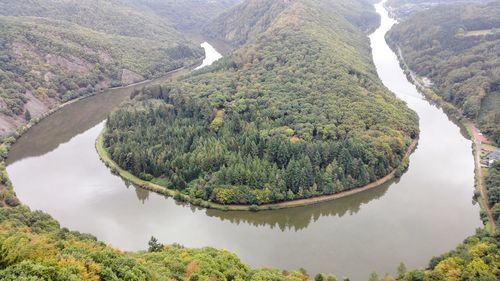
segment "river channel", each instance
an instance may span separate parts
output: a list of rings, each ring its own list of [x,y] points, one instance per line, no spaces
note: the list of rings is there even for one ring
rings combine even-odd
[[[410,156],[410,168],[401,178],[374,189],[341,199],[310,206],[283,210],[254,212],[227,212],[202,209],[177,203],[172,199],[134,187],[113,174],[99,159],[94,144],[110,111],[129,96],[131,88],[117,89],[76,102],[62,109],[40,122],[19,139],[10,152],[7,169],[17,194],[21,201],[33,209],[41,210],[51,215],[65,227],[94,235],[100,240],[127,251],[146,249],[148,240],[154,236],[164,243],[177,243],[190,247],[209,246],[229,250],[237,254],[244,262],[257,267],[270,266],[282,269],[305,268],[309,273],[331,272],[339,277],[348,276],[353,280],[367,280],[369,272],[394,273],[399,263],[403,262],[410,268],[425,267],[430,258],[451,249],[482,225],[479,216],[479,207],[473,204],[474,176],[474,161],[471,149],[471,141],[465,138],[460,129],[440,109],[426,101],[406,77],[400,67],[395,55],[386,44],[384,36],[394,23],[382,5],[375,5],[382,18],[381,27],[370,36],[375,64],[380,77],[386,86],[419,114],[421,134],[417,150]],[[216,52],[206,56],[221,56]]]

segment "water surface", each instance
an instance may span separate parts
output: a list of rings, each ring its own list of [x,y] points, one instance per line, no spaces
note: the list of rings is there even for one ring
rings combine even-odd
[[[216,61],[223,57],[222,56],[214,47],[207,42],[203,42],[201,45],[202,49],[203,47],[205,51],[205,57],[201,65],[196,68],[195,70],[197,70],[203,68],[212,64]]]
[[[101,240],[125,250],[145,250],[150,236],[154,236],[164,243],[178,243],[191,247],[211,246],[230,250],[252,266],[271,266],[283,269],[306,268],[310,273],[333,272],[339,277],[348,276],[353,280],[366,280],[370,272],[393,273],[401,261],[411,268],[426,266],[431,257],[451,249],[481,226],[478,207],[472,204],[474,180],[474,165],[470,141],[464,138],[459,129],[441,110],[429,104],[406,79],[395,56],[385,43],[384,35],[394,23],[380,4],[376,9],[382,16],[382,25],[371,37],[375,64],[383,82],[420,115],[421,137],[417,150],[410,156],[410,168],[400,180],[391,182],[375,189],[334,201],[293,209],[258,212],[226,212],[201,209],[177,203],[173,200],[131,186],[110,172],[99,159],[94,147],[95,140],[104,125],[103,121],[113,106],[128,96],[127,89],[107,93],[74,104],[54,114],[26,133],[12,149],[7,168],[19,198],[30,207],[48,212],[65,227],[93,234]]]

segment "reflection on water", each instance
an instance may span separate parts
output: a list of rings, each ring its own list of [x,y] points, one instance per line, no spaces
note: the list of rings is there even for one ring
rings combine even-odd
[[[238,224],[242,223],[257,226],[268,226],[272,229],[278,228],[282,231],[292,230],[297,231],[307,228],[310,224],[317,221],[322,216],[332,216],[341,218],[345,215],[349,216],[354,215],[360,211],[362,206],[372,200],[382,197],[387,191],[389,187],[394,181],[390,181],[380,187],[356,194],[347,198],[342,198],[335,201],[335,205],[329,202],[325,202],[314,205],[297,208],[270,211],[252,212],[226,212],[218,210],[207,210],[206,214],[211,217],[216,217],[224,221],[226,220],[232,223]]]
[[[142,202],[144,204],[149,198],[150,191],[140,188],[134,186],[138,200]],[[129,185],[126,186],[129,187]]]
[[[111,110],[127,98],[128,98],[133,89],[129,88],[125,89],[119,89],[110,91],[106,93],[90,97],[64,107],[51,116],[47,118],[48,122],[43,121],[33,127],[19,139],[18,143],[11,148],[7,164],[11,164],[18,160],[30,157],[34,157],[46,154],[57,148],[60,144],[68,142],[71,138],[88,130],[103,121]]]
[[[332,272],[339,276],[348,276],[353,280],[366,280],[371,271],[394,273],[396,266],[403,261],[411,268],[426,266],[431,257],[453,248],[481,224],[478,207],[472,204],[474,180],[474,165],[470,141],[463,138],[458,127],[452,123],[442,111],[426,102],[404,75],[395,56],[385,43],[384,35],[393,23],[379,4],[376,9],[383,15],[381,28],[371,36],[375,64],[382,82],[419,114],[421,134],[418,147],[410,158],[410,168],[398,182],[389,183],[378,188],[338,200],[300,208],[260,212],[225,212],[203,209],[179,203],[160,195],[135,188],[111,173],[99,159],[94,147],[95,140],[104,125],[103,120],[112,107],[129,95],[125,93],[114,95],[104,94],[79,102],[50,116],[23,136],[13,148],[7,169],[19,198],[30,207],[48,212],[65,227],[93,234],[102,241],[125,250],[144,250],[152,234],[164,243],[179,243],[189,247],[213,246],[235,252],[245,262],[255,266],[271,266],[283,269],[306,268],[310,273]]]

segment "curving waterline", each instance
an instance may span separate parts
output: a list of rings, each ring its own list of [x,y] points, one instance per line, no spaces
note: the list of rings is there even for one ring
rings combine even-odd
[[[95,235],[99,240],[126,251],[145,250],[152,234],[164,243],[177,243],[190,247],[214,247],[233,251],[246,263],[256,267],[269,266],[281,269],[305,268],[312,275],[318,272],[333,272],[339,277],[349,276],[351,280],[367,280],[370,272],[394,273],[399,262],[405,262],[408,268],[425,267],[431,257],[452,249],[466,237],[474,233],[475,228],[482,226],[478,207],[472,204],[474,168],[470,141],[462,136],[458,127],[451,122],[441,110],[429,104],[406,79],[395,56],[387,46],[383,37],[390,21],[382,7],[376,7],[382,17],[382,26],[371,36],[375,64],[384,83],[420,115],[420,136],[418,148],[411,154],[409,170],[399,179],[377,188],[333,201],[297,208],[256,212],[238,212],[203,209],[176,202],[172,199],[134,187],[111,173],[95,153],[95,140],[104,127],[103,120],[116,101],[101,109],[98,105],[111,96],[107,94],[87,99],[65,108],[44,120],[21,137],[11,150],[12,158],[7,169],[20,200],[33,209],[38,209],[50,214],[64,227]],[[88,116],[104,115],[95,123],[85,121]],[[69,128],[76,128],[62,140],[58,136]]]
[[[413,140],[406,152],[401,164],[385,176],[375,181],[359,187],[333,194],[316,196],[309,198],[257,205],[227,204],[225,205],[205,200],[197,199],[193,199],[176,190],[147,181],[141,179],[121,167],[115,162],[111,158],[104,146],[104,139],[105,129],[103,129],[96,141],[96,150],[101,160],[116,174],[140,188],[167,196],[173,197],[176,200],[183,202],[188,202],[196,206],[226,211],[247,211],[274,210],[301,207],[325,202],[347,197],[382,186],[395,178],[397,170],[400,168],[417,146],[418,140]]]

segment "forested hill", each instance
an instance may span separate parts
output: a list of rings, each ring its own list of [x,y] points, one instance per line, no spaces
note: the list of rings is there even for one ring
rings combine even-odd
[[[500,2],[496,1],[485,5],[458,5],[438,7],[416,15],[395,26],[387,36],[389,43],[395,48],[400,47],[406,62],[412,70],[420,76],[428,77],[433,83],[437,94],[463,111],[464,115],[477,121],[480,129],[491,137],[496,143],[500,144],[500,10]]]
[[[29,16],[47,18],[74,23],[94,30],[106,33],[144,38],[164,40],[181,41],[182,37],[171,24],[161,18],[153,13],[147,13],[133,8],[123,4],[120,0],[89,0],[85,1],[73,0],[0,0],[0,15],[5,16]]]
[[[266,31],[284,10],[287,6],[291,5],[291,1],[283,0],[274,1],[258,0],[251,1],[245,1],[240,5],[236,6],[215,19],[205,28],[205,32],[214,37],[228,41],[236,45],[240,45],[246,42],[249,37],[256,36]]]
[[[199,31],[212,20],[228,9],[243,1],[241,0],[181,0],[183,1],[175,0],[118,0],[124,3],[126,3],[135,8],[151,12],[165,19],[178,29],[188,31]]]
[[[402,21],[409,18],[413,15],[433,8],[437,6],[442,6],[458,4],[484,4],[493,1],[491,0],[388,0],[385,5],[389,10],[392,16]]]
[[[0,0],[0,135],[6,135],[12,132],[20,125],[48,111],[63,102],[110,87],[126,85],[158,76],[183,66],[193,64],[202,59],[204,53],[200,47],[187,41],[168,21],[152,13],[136,10],[116,0],[107,1],[47,0]]]
[[[264,32],[273,25],[285,8],[291,5],[295,1],[285,0],[272,1],[262,0],[254,0],[250,1],[246,1],[222,14],[214,20],[205,28],[205,32],[213,37],[219,38],[234,43],[232,44],[239,45],[245,43],[248,38],[254,37]],[[324,1],[323,5],[327,6],[330,12],[337,14],[350,22],[354,25],[366,31],[372,30],[379,25],[379,18],[377,14],[373,12],[373,7],[362,0],[355,1]]]
[[[231,55],[207,70],[198,72],[176,83],[147,88],[136,94],[133,101],[123,105],[108,118],[105,145],[113,160],[139,177],[183,192],[192,202],[201,203],[201,199],[226,204],[262,204],[335,193],[358,187],[385,176],[394,169],[400,166],[410,144],[418,135],[418,117],[380,83],[372,62],[369,41],[362,29],[350,21],[349,14],[339,13],[338,5],[350,5],[370,10],[369,4],[363,1],[340,0],[335,2],[314,0],[284,1],[278,5],[272,0],[257,2],[282,10],[277,12],[272,9],[254,11],[256,19],[273,19],[266,29],[255,35],[250,31],[248,40]],[[242,3],[243,7],[256,2],[251,0]]]

